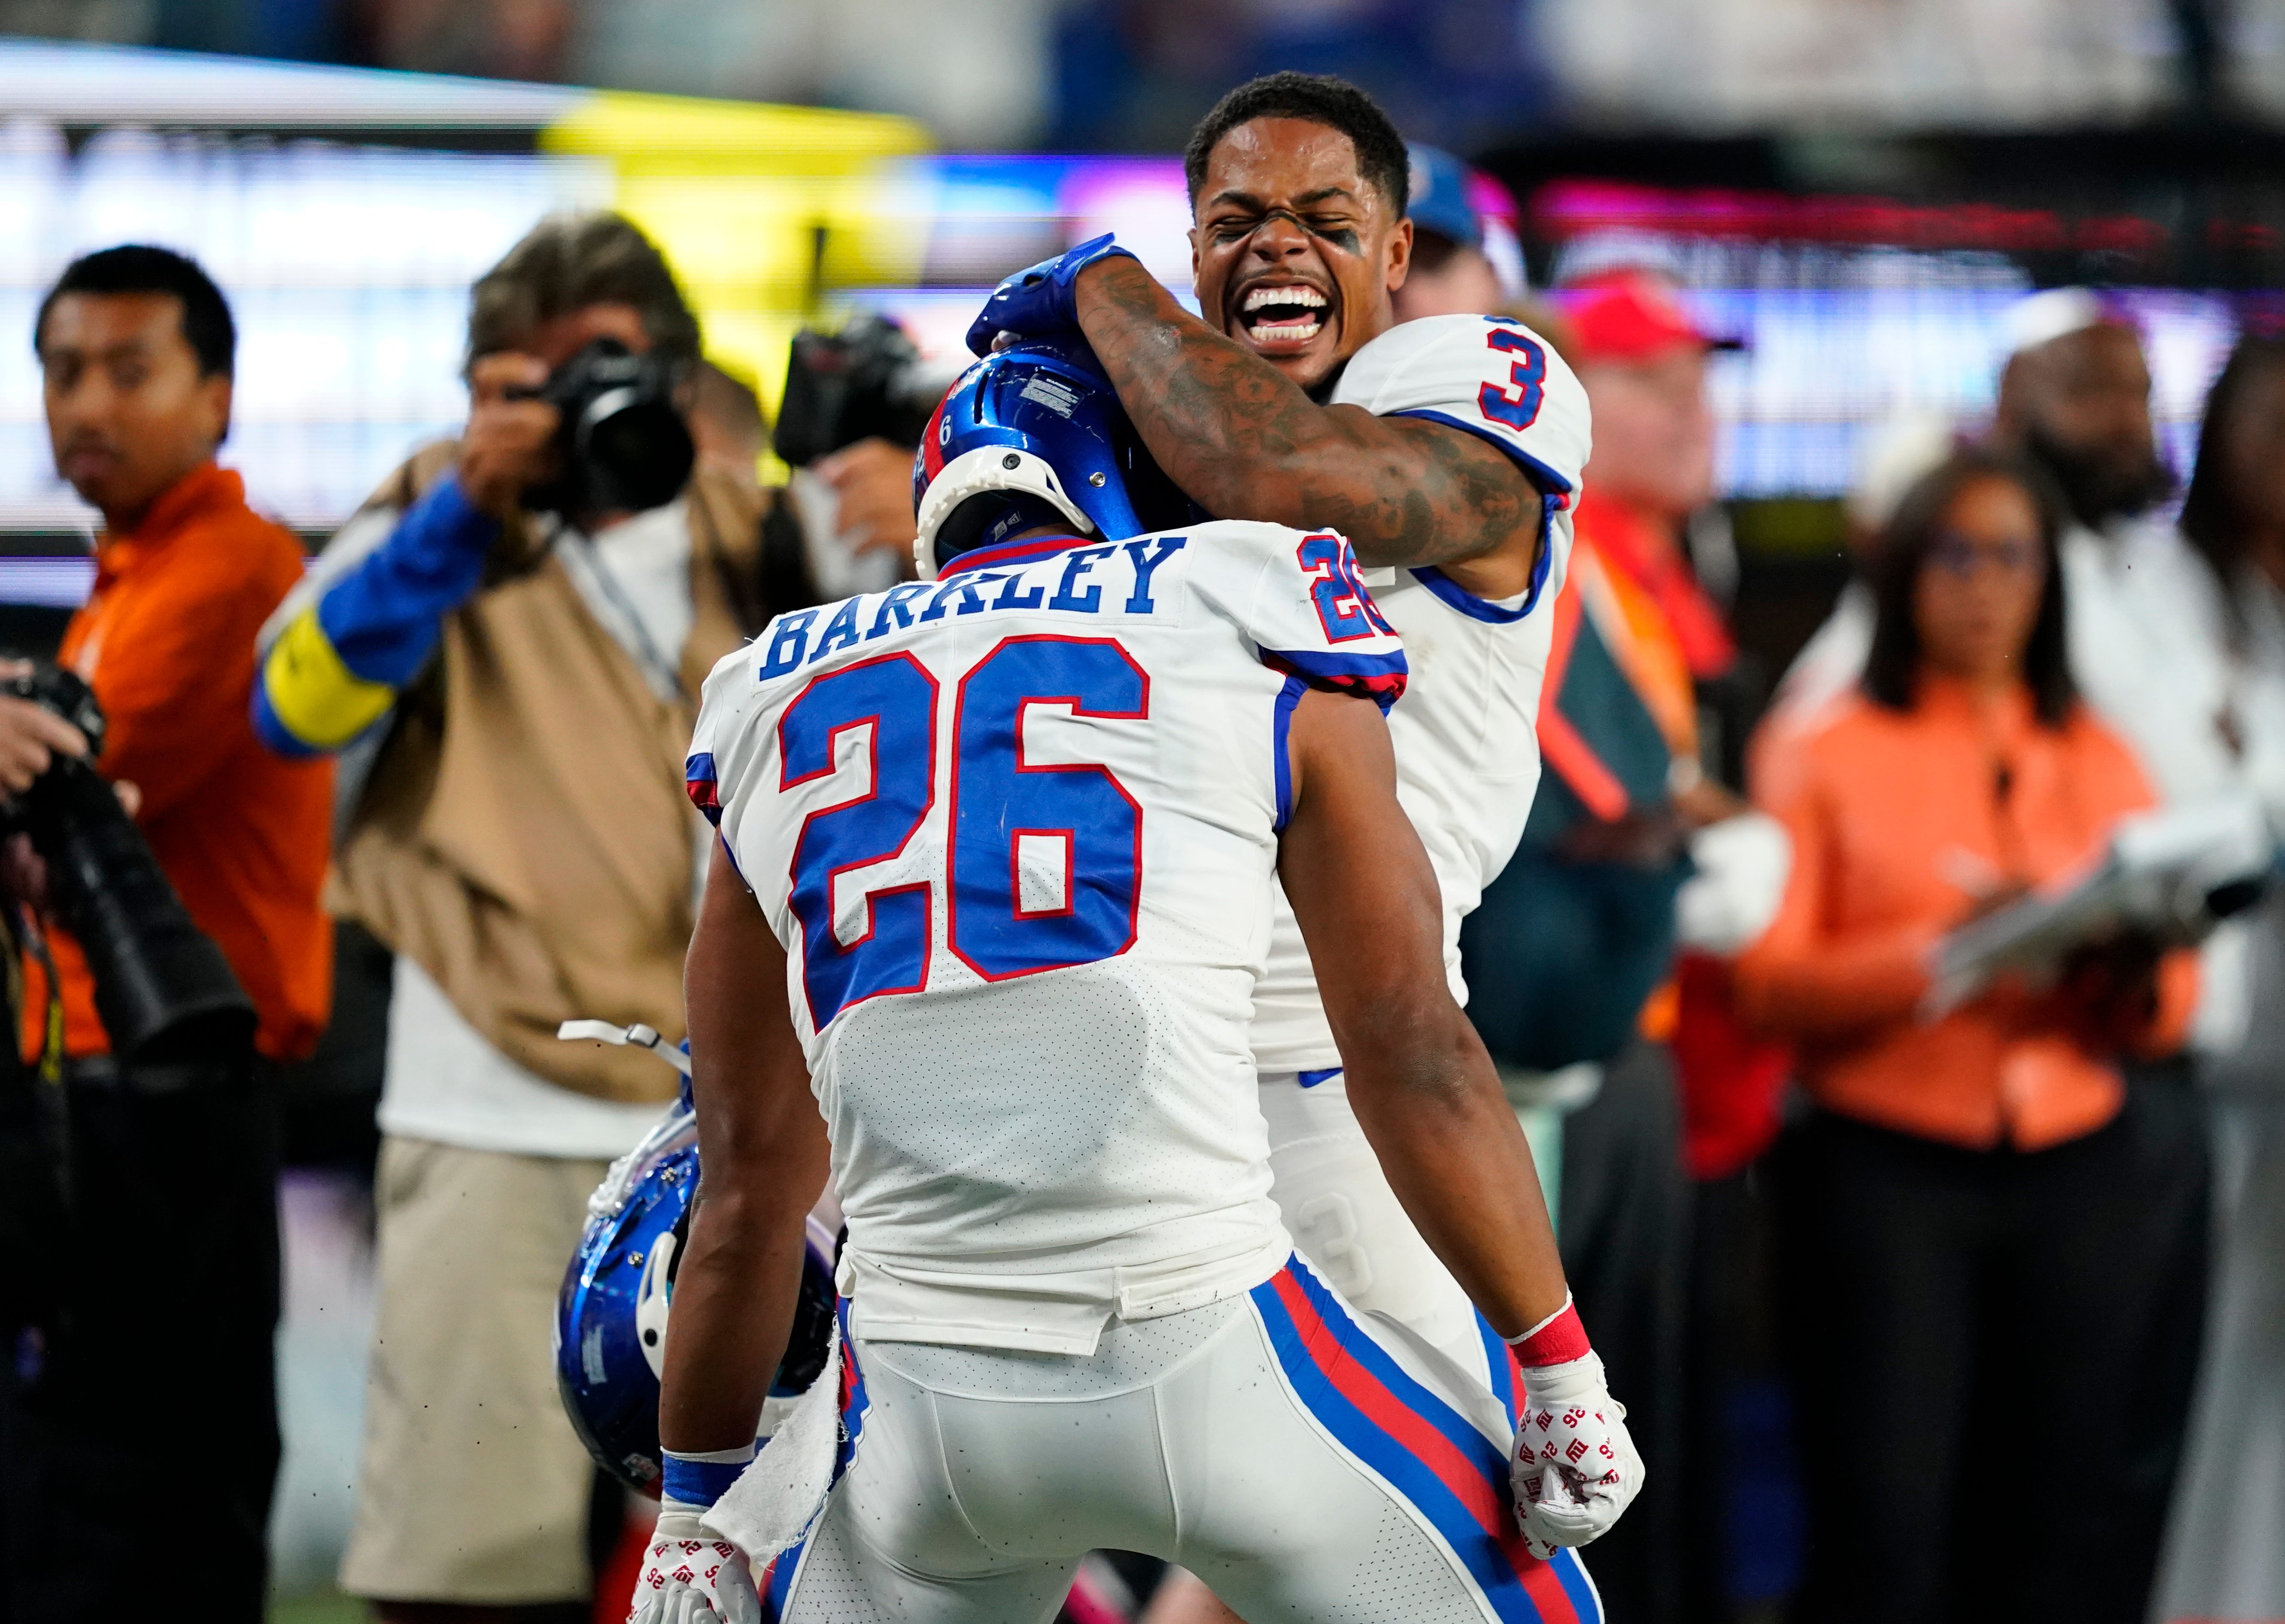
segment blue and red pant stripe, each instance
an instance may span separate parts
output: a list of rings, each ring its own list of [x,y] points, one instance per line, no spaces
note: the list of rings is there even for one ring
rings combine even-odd
[[[1456,1409],[1409,1377],[1308,1269],[1296,1259],[1251,1294],[1286,1378],[1305,1406],[1340,1447],[1407,1500],[1423,1517],[1475,1581],[1502,1624],[1598,1624],[1602,1615],[1593,1588],[1574,1554],[1566,1549],[1544,1563],[1528,1553],[1513,1510],[1507,1455]]]

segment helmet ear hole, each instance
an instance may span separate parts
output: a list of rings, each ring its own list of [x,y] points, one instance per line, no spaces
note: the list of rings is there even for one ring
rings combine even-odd
[[[670,1293],[677,1279],[696,1209],[695,1200],[687,1201],[670,1232],[671,1244],[664,1263],[664,1283]]]

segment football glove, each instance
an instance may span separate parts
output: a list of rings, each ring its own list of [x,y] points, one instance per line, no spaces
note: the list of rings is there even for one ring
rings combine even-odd
[[[1530,1553],[1545,1561],[1559,1548],[1584,1545],[1608,1530],[1641,1490],[1644,1467],[1624,1424],[1625,1410],[1609,1395],[1600,1360],[1590,1352],[1563,1363],[1522,1367],[1525,1407],[1519,1418],[1511,1477],[1518,1516]]]
[[[736,1545],[700,1526],[703,1506],[664,1499],[631,1603],[628,1624],[763,1624],[761,1604],[745,1557]]]
[[[1117,245],[1112,235],[1109,232],[1072,248],[1060,256],[1009,276],[995,289],[968,331],[967,344],[978,357],[991,353],[993,340],[1003,333],[1026,338],[1076,330],[1073,286],[1079,273],[1097,262],[1114,256],[1135,257],[1129,251]]]

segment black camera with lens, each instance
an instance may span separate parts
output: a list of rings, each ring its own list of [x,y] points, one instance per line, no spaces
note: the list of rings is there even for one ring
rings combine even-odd
[[[893,321],[870,314],[853,320],[836,333],[805,329],[793,339],[785,391],[773,436],[774,450],[789,467],[801,467],[860,440],[876,436],[906,448],[918,446],[942,389],[910,338]]]
[[[38,704],[78,728],[90,741],[88,758],[56,754],[47,770],[0,813],[0,827],[27,835],[46,866],[51,907],[82,950],[94,979],[94,1001],[114,1055],[129,1063],[169,1065],[228,1060],[249,1051],[257,1016],[220,948],[198,928],[112,787],[90,765],[102,748],[106,722],[92,691],[77,674],[43,663],[22,675],[0,679],[0,693]]]
[[[672,501],[689,479],[695,455],[692,436],[674,398],[679,372],[675,363],[656,353],[637,355],[618,340],[601,337],[558,368],[534,395],[557,408],[561,419],[557,436],[558,472],[546,487],[530,492],[526,506],[577,518],[610,512],[642,512]]]

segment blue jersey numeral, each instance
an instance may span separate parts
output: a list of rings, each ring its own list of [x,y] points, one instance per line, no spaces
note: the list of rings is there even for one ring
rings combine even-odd
[[[933,804],[937,682],[910,655],[900,654],[846,666],[812,680],[780,719],[781,792],[833,773],[839,735],[868,724],[871,727],[869,785],[863,794],[808,814],[794,848],[789,906],[801,924],[804,982],[814,1029],[821,1030],[846,1006],[879,994],[917,991],[925,985],[930,944],[930,886],[923,881],[866,893],[867,927],[857,939],[844,945],[834,930],[834,883],[843,872],[888,860],[902,851]]]
[[[1543,401],[1546,357],[1540,345],[1525,333],[1505,327],[1496,327],[1487,335],[1488,347],[1496,351],[1519,353],[1521,358],[1512,362],[1508,372],[1513,396],[1489,381],[1480,388],[1479,405],[1484,417],[1519,432],[1527,428],[1537,420]]]
[[[1025,759],[1025,721],[1033,706],[1066,709],[1073,717],[1143,719],[1149,715],[1149,679],[1115,640],[1040,636],[1008,638],[970,671],[960,684],[956,711],[948,935],[951,950],[985,980],[996,980],[1098,961],[1125,952],[1135,938],[1140,883],[1142,809],[1112,773],[1100,765],[1035,765]],[[1061,870],[1062,880],[1034,909],[1024,906],[1022,867],[1025,855]]]
[[[1025,760],[1025,720],[1035,705],[1088,718],[1147,719],[1149,677],[1113,640],[1043,636],[1006,639],[961,679],[955,705],[946,929],[952,951],[988,981],[1095,961],[1125,952],[1135,941],[1141,883],[1142,808],[1103,765],[1037,764]],[[891,860],[904,851],[934,803],[938,683],[910,654],[899,654],[844,667],[812,680],[779,720],[781,792],[832,773],[839,735],[870,726],[869,783],[864,793],[807,814],[793,850],[789,905],[801,927],[803,977],[813,1030],[823,1030],[844,1008],[876,995],[922,991],[927,983],[934,880],[915,880],[865,893],[865,931],[845,945],[834,930],[835,883],[844,873]],[[1045,893],[1026,906],[1025,866]]]

